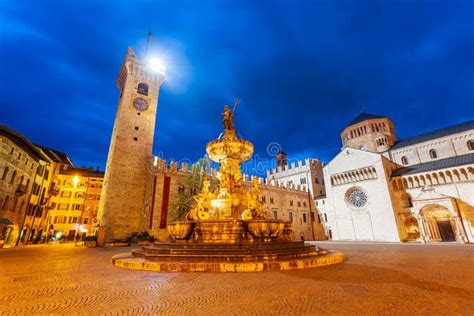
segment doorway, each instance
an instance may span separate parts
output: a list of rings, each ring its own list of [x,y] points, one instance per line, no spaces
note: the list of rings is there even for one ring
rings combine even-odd
[[[428,205],[423,208],[420,213],[424,223],[424,231],[426,240],[429,241],[452,242],[457,241],[458,228],[454,217],[450,211],[446,207],[435,204],[431,204],[433,205]]]
[[[441,236],[442,241],[447,242],[451,241],[455,241],[455,236],[451,223],[451,221],[447,220],[441,220],[436,222]]]

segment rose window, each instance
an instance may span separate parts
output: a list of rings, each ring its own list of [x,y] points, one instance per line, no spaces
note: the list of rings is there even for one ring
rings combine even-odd
[[[359,208],[360,208],[366,205],[367,201],[367,196],[365,192],[358,188],[353,188],[346,193],[346,198],[349,203],[353,206]]]

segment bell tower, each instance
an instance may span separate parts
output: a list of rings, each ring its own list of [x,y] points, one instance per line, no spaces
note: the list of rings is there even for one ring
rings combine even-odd
[[[129,233],[144,230],[143,224],[144,202],[148,169],[148,162],[152,153],[159,89],[164,80],[164,71],[138,58],[133,49],[129,47],[125,57],[116,83],[120,93],[110,144],[101,199],[99,207],[98,218],[102,233],[105,229],[105,241],[123,238]]]

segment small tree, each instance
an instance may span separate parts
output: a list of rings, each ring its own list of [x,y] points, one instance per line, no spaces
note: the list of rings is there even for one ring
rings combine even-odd
[[[184,220],[186,215],[191,209],[195,203],[193,196],[197,195],[201,190],[203,181],[207,178],[211,180],[211,190],[213,190],[217,187],[218,181],[216,178],[212,178],[210,171],[210,163],[205,157],[192,164],[187,174],[180,179],[180,185],[183,189],[178,191],[177,199],[170,204],[174,214],[170,214],[173,220]]]

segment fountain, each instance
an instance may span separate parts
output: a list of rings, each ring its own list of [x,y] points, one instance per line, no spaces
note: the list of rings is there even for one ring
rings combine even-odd
[[[173,222],[167,226],[172,241],[166,243],[157,242],[152,246],[146,246],[126,254],[114,256],[112,260],[114,265],[131,269],[174,272],[181,271],[242,272],[281,270],[313,267],[342,262],[344,257],[342,253],[330,253],[326,250],[304,242],[291,240],[291,223],[283,220],[268,219],[261,203],[258,179],[253,177],[251,189],[247,191],[244,185],[240,165],[251,158],[254,148],[252,143],[237,136],[233,121],[234,112],[226,105],[223,114],[224,131],[221,137],[208,143],[206,147],[207,156],[221,165],[218,175],[219,185],[213,193],[210,189],[210,181],[204,179],[201,192],[194,197],[195,203],[193,207],[186,215],[185,220]]]

